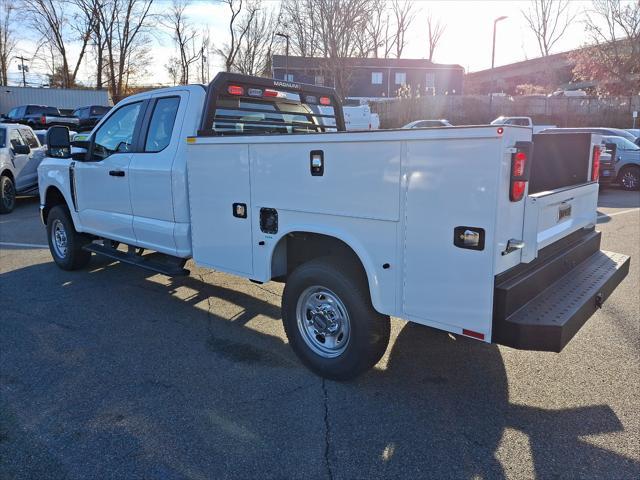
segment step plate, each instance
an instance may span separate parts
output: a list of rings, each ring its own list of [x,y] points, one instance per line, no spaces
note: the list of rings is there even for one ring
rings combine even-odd
[[[159,273],[172,277],[189,275],[190,271],[182,267],[185,260],[158,253],[153,253],[145,255],[134,255],[112,248],[95,243],[91,243],[84,246],[83,249],[125,263],[136,266]]]
[[[495,342],[521,349],[559,352],[571,339],[596,310],[608,297],[628,273],[630,259],[627,255],[603,251],[598,251],[586,259],[504,320],[494,324],[493,338]]]

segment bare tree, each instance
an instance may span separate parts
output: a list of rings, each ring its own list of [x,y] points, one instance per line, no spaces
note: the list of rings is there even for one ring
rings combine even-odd
[[[314,0],[283,0],[281,5],[282,17],[282,22],[284,27],[290,36],[291,52],[292,54],[304,57],[311,57],[316,56],[319,52],[317,20],[317,13],[318,7]]]
[[[152,18],[150,11],[153,0],[96,0],[101,33],[104,37],[105,54],[105,69],[112,97],[117,101],[125,96],[130,81],[143,75],[151,61],[150,39],[148,35],[149,31],[152,26]]]
[[[259,10],[259,2],[254,2],[242,0],[217,0],[228,6],[231,14],[228,25],[229,35],[229,41],[220,48],[216,49],[217,53],[224,59],[225,69],[228,72],[232,71],[241,45],[248,30],[252,24],[254,18]]]
[[[541,56],[548,56],[556,43],[563,37],[568,27],[575,19],[577,14],[572,12],[569,0],[532,0],[530,8],[522,11],[523,15],[528,26],[536,38]]]
[[[433,62],[434,53],[446,28],[446,25],[436,18],[435,19],[430,11],[427,17],[428,37],[428,60]]]
[[[406,45],[406,34],[410,26],[413,22],[416,16],[417,12],[414,8],[414,2],[403,0],[393,0],[391,6],[395,21],[395,29],[394,38],[396,58],[400,58]]]
[[[40,36],[40,45],[45,45],[53,52],[53,56],[59,59],[58,68],[62,85],[67,88],[73,86],[76,82],[76,78],[87,48],[95,20],[95,8],[87,12],[78,9],[78,3],[82,4],[82,0],[64,2],[53,0],[23,0],[22,6],[32,28]],[[77,57],[73,61],[69,49],[69,45],[76,42],[80,48]],[[50,65],[50,69],[54,74],[56,69]]]
[[[239,30],[246,32],[238,47],[238,51],[234,63],[234,70],[247,75],[262,76],[270,74],[271,64],[271,59],[274,47],[274,42],[275,34],[279,24],[279,14],[272,10],[268,11],[262,7],[261,3],[257,2],[253,5],[256,9],[255,12],[248,11],[241,20],[239,24]]]
[[[598,90],[602,93],[631,95],[640,92],[640,1],[624,2],[620,0],[593,0],[593,7],[587,14],[585,22],[586,30],[590,38],[591,44],[572,55],[575,62],[574,75],[579,79],[596,81]]]
[[[12,55],[16,45],[15,33],[12,26],[15,16],[15,6],[8,0],[0,0],[0,85],[8,85],[8,70]]]
[[[197,32],[190,23],[188,18],[185,13],[188,3],[186,0],[174,0],[173,4],[168,13],[161,22],[164,26],[170,30],[174,44],[178,52],[179,70],[179,83],[185,85],[189,83],[190,67],[200,60],[201,50],[196,44],[197,36]],[[174,62],[171,62],[171,68],[174,68]]]

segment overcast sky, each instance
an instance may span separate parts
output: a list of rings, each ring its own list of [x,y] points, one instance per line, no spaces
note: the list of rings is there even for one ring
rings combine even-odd
[[[469,72],[490,68],[493,19],[506,14],[507,19],[498,24],[496,48],[496,65],[502,65],[540,56],[534,35],[527,28],[521,11],[529,7],[529,0],[512,1],[468,0],[420,0],[415,2],[416,8],[420,10],[409,31],[408,42],[403,58],[424,58],[427,53],[426,17],[428,12],[441,19],[447,27],[435,54],[434,61],[442,63],[458,63]],[[209,27],[213,41],[223,43],[227,35],[228,7],[211,0],[192,0],[187,12],[190,19],[200,28]],[[154,58],[146,84],[162,84],[170,82],[164,66],[167,58],[174,54],[169,36],[158,33],[154,37],[152,54]],[[585,43],[586,39],[583,22],[576,20],[571,25],[564,36],[553,48],[554,53],[573,49]],[[24,39],[19,45],[21,53],[28,57],[33,51],[35,44],[34,39]],[[582,14],[590,5],[589,1],[572,1],[571,9]],[[155,11],[159,13],[171,4],[171,0],[156,0]],[[10,70],[10,79],[16,81],[21,78],[14,60]],[[218,57],[211,61],[212,75],[221,68],[222,62]],[[91,65],[87,64],[82,70],[81,81],[89,77]],[[278,8],[278,0],[268,0],[264,3],[271,8]],[[32,79],[37,80],[38,67],[34,65]],[[21,33],[25,31],[22,26],[16,29]],[[39,73],[46,73],[41,68]]]

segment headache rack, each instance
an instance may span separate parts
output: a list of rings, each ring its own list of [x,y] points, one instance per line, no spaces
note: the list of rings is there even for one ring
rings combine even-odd
[[[198,136],[262,135],[277,134],[301,134],[345,131],[343,113],[340,101],[334,89],[273,79],[254,77],[231,73],[219,73],[208,86],[204,109]]]

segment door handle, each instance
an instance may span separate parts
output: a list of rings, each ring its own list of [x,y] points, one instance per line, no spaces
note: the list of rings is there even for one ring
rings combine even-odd
[[[119,177],[123,177],[125,176],[125,172],[121,170],[110,170],[109,173],[110,176]]]

